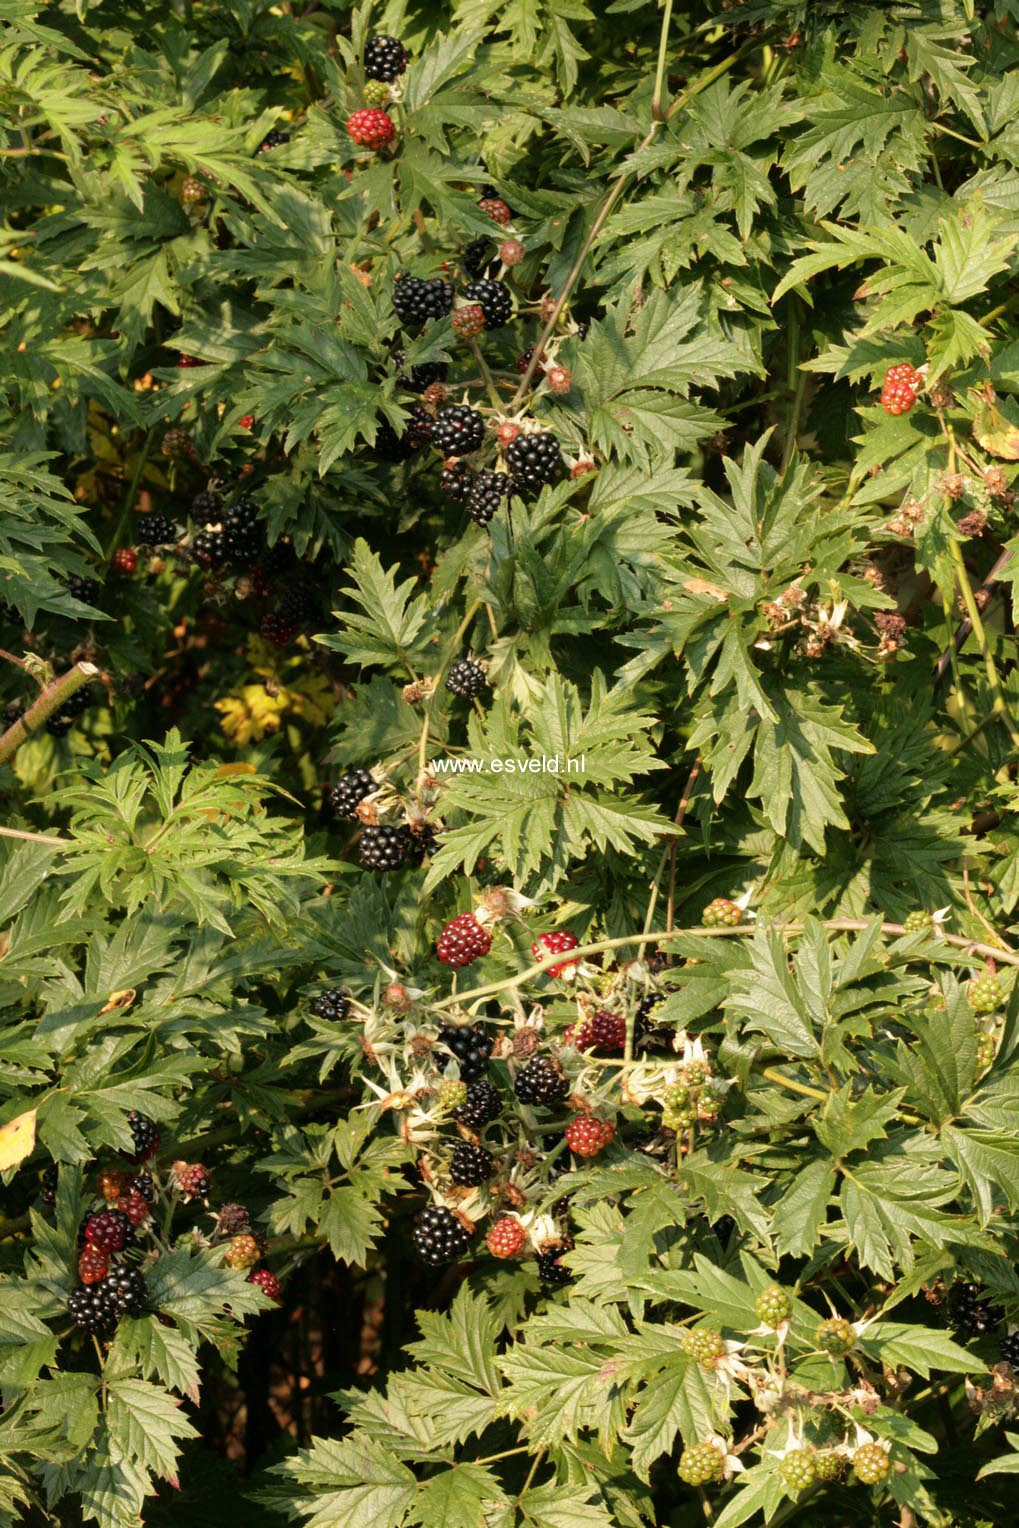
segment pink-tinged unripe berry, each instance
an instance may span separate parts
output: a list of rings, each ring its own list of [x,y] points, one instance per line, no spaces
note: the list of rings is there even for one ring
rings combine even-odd
[[[517,439],[521,433],[520,426],[512,421],[504,420],[498,426],[496,430],[496,438],[501,446],[507,446]]]
[[[545,379],[551,391],[557,394],[564,394],[568,392],[572,384],[572,374],[567,368],[557,365],[546,367],[545,374]]]
[[[512,267],[518,265],[523,259],[525,255],[524,245],[517,239],[506,239],[499,247],[499,258],[506,267]]]
[[[397,981],[387,985],[383,993],[383,998],[386,1006],[397,1012],[406,1012],[412,1007],[412,1000],[405,986]]]

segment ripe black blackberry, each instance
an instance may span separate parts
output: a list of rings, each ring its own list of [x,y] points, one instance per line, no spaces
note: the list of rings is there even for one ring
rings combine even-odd
[[[497,281],[485,279],[468,284],[464,294],[467,301],[475,304],[481,308],[485,318],[486,329],[494,329],[504,327],[512,317],[513,307],[511,296],[507,288]]]
[[[475,1187],[488,1180],[492,1175],[494,1168],[494,1159],[491,1153],[483,1147],[465,1142],[458,1142],[453,1149],[450,1165],[450,1178],[453,1183],[462,1187]]]
[[[358,768],[343,775],[337,783],[326,790],[326,804],[330,812],[339,817],[352,818],[356,815],[357,808],[361,800],[378,788],[370,773],[363,769]]]
[[[52,1162],[45,1170],[42,1176],[40,1188],[40,1198],[45,1205],[53,1205],[55,1201],[58,1183],[58,1165]]]
[[[288,141],[286,133],[274,128],[270,130],[262,141],[257,152],[260,154],[268,152],[275,148],[283,145]]]
[[[66,583],[67,590],[74,598],[86,604],[95,605],[101,593],[101,586],[98,580],[88,577],[81,577],[73,574],[68,576]]]
[[[454,290],[451,284],[440,278],[428,280],[401,273],[394,283],[392,298],[393,305],[400,322],[405,325],[420,325],[431,319],[440,318],[448,314],[453,306]]]
[[[126,1118],[133,1139],[134,1149],[131,1160],[139,1163],[153,1156],[158,1150],[161,1143],[161,1134],[155,1123],[147,1118],[140,1115],[137,1110],[131,1110]]]
[[[404,826],[380,825],[363,829],[360,841],[361,864],[366,868],[386,872],[397,871],[405,865],[411,847],[409,830]]]
[[[88,708],[92,700],[92,686],[84,686],[68,698],[58,710],[46,720],[46,730],[55,737],[64,737]]]
[[[297,629],[315,620],[321,609],[317,591],[307,578],[289,584],[278,604],[278,613],[283,620]]]
[[[104,1287],[109,1280],[104,1279],[95,1284],[78,1286],[69,1293],[67,1300],[68,1313],[77,1326],[88,1333],[99,1334],[110,1330],[117,1323],[118,1313]]]
[[[522,492],[537,492],[544,484],[554,482],[562,470],[562,459],[558,441],[548,431],[537,431],[519,435],[506,449],[506,460],[517,485]]]
[[[370,448],[378,459],[382,461],[395,463],[407,460],[414,453],[415,447],[407,432],[400,436],[388,420],[380,419],[377,424],[375,439]]]
[[[386,34],[376,34],[368,39],[364,52],[364,69],[368,78],[387,82],[391,82],[404,72],[409,61],[406,50],[398,39]]]
[[[195,523],[199,525],[204,525],[210,522],[219,520],[222,510],[222,498],[219,492],[213,488],[208,488],[199,492],[193,499],[190,514]]]
[[[1004,1314],[1001,1308],[991,1304],[984,1289],[977,1283],[956,1284],[951,1291],[949,1299],[949,1313],[952,1323],[957,1329],[975,1336],[982,1336],[1004,1319]]]
[[[478,1130],[501,1115],[503,1108],[503,1101],[497,1089],[484,1079],[468,1084],[466,1101],[454,1111],[454,1119],[469,1129]]]
[[[573,1250],[574,1240],[566,1235],[559,1244],[538,1253],[537,1258],[538,1275],[544,1285],[551,1288],[562,1287],[572,1282],[572,1274],[559,1260],[566,1253]]]
[[[1001,1339],[999,1351],[1001,1360],[1007,1363],[1014,1369],[1019,1370],[1019,1330],[1008,1334]]]
[[[221,528],[207,525],[193,536],[190,549],[193,560],[200,566],[210,571],[220,569],[226,563],[226,540]]]
[[[442,409],[435,420],[432,432],[432,443],[445,456],[465,456],[478,449],[484,439],[484,419],[480,413],[467,405],[454,405]]]
[[[424,362],[411,366],[407,372],[401,371],[398,376],[399,383],[405,390],[418,394],[423,393],[426,388],[437,382],[443,382],[447,377],[449,368],[446,362]],[[401,350],[395,350],[392,356],[397,365],[402,365],[405,353]]]
[[[445,688],[458,697],[472,698],[481,695],[488,686],[485,674],[481,666],[472,659],[466,658],[456,661],[451,667],[446,678]]]
[[[410,826],[409,831],[407,858],[410,865],[421,865],[425,858],[435,853],[438,848],[438,840],[433,827],[430,823],[422,821]]]
[[[453,1262],[465,1254],[469,1246],[469,1238],[462,1224],[449,1209],[442,1206],[429,1205],[415,1217],[411,1240],[419,1257],[427,1265],[437,1267]]]
[[[439,485],[442,492],[455,500],[462,500],[470,491],[476,479],[476,475],[462,462],[458,461],[449,466],[444,467],[440,475]]]
[[[492,519],[510,490],[511,482],[508,475],[489,470],[485,470],[475,476],[464,498],[465,510],[469,517],[482,526],[487,525]]]
[[[176,528],[171,520],[166,516],[154,514],[147,514],[139,517],[136,533],[136,539],[141,545],[156,547],[172,544],[177,538]]]
[[[634,1050],[639,1051],[653,1051],[667,1048],[670,1038],[670,1032],[667,1028],[655,1025],[651,1019],[651,1012],[664,1001],[665,993],[649,992],[644,995],[637,1004],[634,1027]]]
[[[223,530],[222,534],[224,554],[227,560],[236,564],[248,564],[257,558],[262,548],[262,537],[258,519],[257,505],[252,499],[245,497],[239,500],[225,512],[222,522]]]
[[[479,237],[466,246],[462,256],[462,263],[465,273],[474,278],[480,277],[483,272],[497,270],[499,263],[493,256],[494,245],[492,240],[486,237]]]
[[[147,1289],[141,1272],[133,1268],[119,1268],[100,1282],[104,1297],[116,1320],[126,1314],[134,1313],[144,1308],[147,1298]]]
[[[566,1097],[570,1090],[570,1085],[559,1063],[553,1058],[541,1054],[531,1058],[517,1076],[514,1085],[516,1096],[521,1103],[548,1107]]]
[[[145,1201],[149,1204],[155,1203],[156,1194],[155,1183],[150,1173],[142,1172],[135,1175],[132,1181],[134,1186]]]
[[[487,1070],[493,1047],[493,1039],[480,1025],[464,1026],[443,1025],[439,1031],[437,1039],[439,1045],[448,1048],[458,1060],[460,1078],[469,1083],[481,1078]],[[440,1071],[445,1071],[449,1058],[440,1052],[436,1059]]]
[[[336,987],[319,994],[311,1003],[311,1011],[316,1017],[330,1021],[341,1021],[346,1017],[349,1010],[349,998],[342,988]]]

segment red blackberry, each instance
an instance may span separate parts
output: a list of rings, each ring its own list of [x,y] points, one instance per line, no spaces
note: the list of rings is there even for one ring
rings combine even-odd
[[[122,1211],[108,1209],[91,1214],[86,1219],[84,1229],[85,1241],[102,1252],[118,1251],[130,1244],[134,1235],[133,1228],[127,1216]]]
[[[161,1143],[161,1135],[155,1123],[139,1114],[137,1110],[131,1110],[126,1118],[134,1143],[134,1152],[129,1159],[139,1164],[156,1154]]]
[[[453,1262],[465,1254],[469,1246],[469,1238],[459,1219],[447,1207],[431,1205],[422,1210],[415,1218],[411,1241],[421,1261],[430,1266],[437,1267]]]
[[[147,1298],[147,1290],[143,1276],[136,1268],[115,1269],[99,1286],[116,1319],[123,1315],[135,1313],[144,1308]]]
[[[66,586],[72,597],[84,604],[95,606],[101,594],[101,584],[95,579],[72,574],[67,577]]]
[[[566,1236],[557,1244],[538,1253],[537,1258],[537,1268],[539,1277],[544,1285],[551,1288],[562,1287],[572,1282],[573,1275],[560,1261],[561,1257],[575,1247],[572,1237]]]
[[[503,1101],[497,1089],[485,1080],[470,1082],[467,1088],[466,1100],[454,1110],[454,1119],[469,1129],[476,1131],[500,1116],[503,1108]]]
[[[916,402],[917,393],[923,384],[923,377],[908,363],[890,368],[885,374],[881,396],[881,405],[889,414],[898,415],[909,411]]]
[[[464,295],[468,303],[479,306],[484,314],[486,329],[490,330],[504,327],[512,317],[513,309],[512,299],[507,288],[497,281],[483,279],[467,285]]]
[[[502,226],[508,225],[512,220],[513,215],[508,205],[499,198],[486,196],[481,199],[478,204],[479,209],[487,215],[496,223]]]
[[[612,1123],[600,1120],[590,1115],[581,1114],[574,1117],[565,1127],[564,1136],[571,1152],[578,1157],[587,1158],[597,1155],[612,1141],[615,1131]]]
[[[497,1258],[506,1259],[517,1256],[527,1244],[528,1237],[526,1229],[518,1220],[511,1216],[503,1216],[491,1227],[486,1238],[486,1246],[490,1253]]]
[[[109,1271],[109,1258],[107,1253],[91,1245],[86,1245],[81,1252],[78,1261],[78,1272],[81,1282],[86,1285],[94,1284],[106,1277]]]
[[[486,325],[484,313],[478,304],[467,304],[454,310],[451,319],[452,330],[460,339],[470,341],[485,331]]]
[[[329,1021],[338,1022],[345,1019],[349,1010],[350,1001],[348,995],[339,987],[334,987],[318,995],[310,1005],[312,1014],[319,1018]]]
[[[375,150],[385,147],[392,141],[396,133],[395,127],[388,113],[378,108],[371,107],[356,111],[347,119],[346,128],[349,135],[356,144]]]
[[[983,1336],[992,1328],[1000,1324],[1004,1317],[1002,1309],[991,1304],[986,1293],[978,1283],[964,1283],[953,1286],[949,1298],[949,1314],[952,1324],[958,1329],[975,1336]]]
[[[508,475],[486,469],[477,475],[471,483],[464,500],[466,512],[471,519],[483,526],[490,522],[510,491],[511,483]]]
[[[559,444],[553,435],[545,431],[536,431],[519,435],[506,449],[506,460],[516,484],[522,492],[538,492],[543,485],[555,481],[562,469],[562,459]]]
[[[449,314],[453,306],[454,290],[451,284],[440,278],[427,280],[402,273],[395,279],[392,296],[393,306],[401,323],[405,325],[419,325]]]
[[[96,1284],[77,1287],[70,1292],[67,1299],[68,1313],[77,1326],[88,1333],[99,1334],[108,1331],[116,1325],[117,1314],[104,1291],[105,1279]]]
[[[262,141],[257,151],[260,155],[283,145],[288,141],[287,135],[278,129],[275,128],[270,130]]]
[[[1007,1363],[1014,1369],[1019,1370],[1019,1330],[1008,1334],[1001,1339],[999,1350],[1001,1360]]]
[[[462,264],[465,272],[472,277],[480,277],[485,270],[497,271],[499,263],[493,256],[494,245],[492,240],[486,237],[480,237],[469,244],[465,249],[462,256]]]
[[[405,71],[409,61],[406,50],[398,39],[385,34],[376,34],[367,40],[364,52],[364,70],[368,78],[388,82],[392,81]]]
[[[481,1025],[463,1026],[443,1025],[438,1032],[437,1044],[452,1052],[459,1064],[459,1074],[462,1080],[470,1083],[482,1077],[487,1070],[493,1047],[493,1040]],[[448,1057],[439,1053],[436,1059],[439,1070],[444,1072],[448,1064]]]
[[[438,960],[454,969],[464,969],[489,952],[492,942],[491,936],[477,921],[473,913],[468,911],[451,920],[444,928],[436,944]]]
[[[494,1171],[494,1159],[491,1153],[483,1147],[465,1142],[459,1142],[454,1147],[451,1158],[449,1173],[452,1183],[462,1187],[475,1187],[488,1180]]]
[[[149,1203],[141,1192],[136,1187],[132,1187],[118,1200],[118,1206],[128,1218],[132,1226],[136,1228],[144,1223],[149,1217],[150,1212]]]
[[[297,634],[297,628],[295,624],[289,621],[278,611],[266,612],[259,624],[259,634],[273,646],[280,649],[289,645],[294,639]]]
[[[186,1199],[204,1199],[208,1197],[212,1184],[212,1174],[204,1164],[179,1161],[172,1165],[173,1179],[176,1187]]]
[[[157,547],[172,544],[177,538],[176,528],[171,520],[164,515],[149,514],[139,517],[137,529],[137,540],[144,546]]]
[[[455,500],[462,500],[470,491],[476,479],[476,475],[472,473],[465,463],[454,460],[450,465],[444,466],[439,482],[440,490]]]
[[[379,788],[368,771],[358,768],[343,775],[335,786],[328,787],[326,794],[326,803],[329,809],[334,815],[345,818],[355,818],[359,803],[368,795]]]
[[[136,550],[128,545],[116,550],[113,559],[113,567],[119,574],[130,575],[136,571],[138,563],[138,555]]]
[[[472,659],[466,658],[459,660],[452,665],[446,678],[445,685],[446,689],[456,696],[470,698],[481,695],[488,687],[484,670]]]
[[[578,947],[579,942],[576,935],[565,929],[540,935],[531,947],[532,958],[537,962],[543,961],[551,955],[567,952]],[[575,968],[577,962],[565,961],[548,968],[548,976],[556,977]]]
[[[410,833],[405,826],[382,825],[366,828],[362,831],[359,848],[362,867],[383,872],[396,872],[406,864],[411,845]]]
[[[478,449],[484,440],[484,419],[480,413],[467,405],[454,405],[441,409],[435,421],[432,433],[432,442],[444,456],[465,456]]]
[[[279,1303],[281,1295],[281,1285],[278,1279],[268,1268],[253,1269],[249,1274],[247,1281],[255,1285],[272,1300]]]
[[[570,1038],[573,1045],[579,1050],[597,1049],[603,1051],[620,1051],[625,1047],[626,1025],[622,1017],[607,1010],[598,1010],[593,1017],[574,1026]]]
[[[515,1078],[514,1090],[519,1101],[526,1105],[549,1107],[567,1096],[570,1091],[570,1085],[559,1063],[551,1057],[538,1055],[531,1058]]]

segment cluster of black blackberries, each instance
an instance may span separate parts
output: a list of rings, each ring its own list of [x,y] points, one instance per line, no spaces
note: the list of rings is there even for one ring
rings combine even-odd
[[[487,680],[484,671],[478,663],[471,659],[464,658],[457,661],[451,666],[445,682],[447,690],[459,697],[472,698],[481,695],[487,687]]]
[[[519,435],[506,449],[506,460],[511,472],[516,490],[525,493],[539,491],[544,484],[555,482],[562,469],[562,457],[558,441],[549,432],[540,430]]]
[[[455,1120],[469,1129],[478,1130],[501,1115],[503,1108],[503,1103],[500,1093],[492,1084],[483,1079],[469,1083],[465,1102],[455,1109],[453,1116]]]
[[[451,1158],[449,1173],[451,1181],[457,1186],[466,1187],[476,1187],[490,1178],[494,1169],[494,1157],[485,1147],[464,1142],[458,1142],[454,1147]]]
[[[512,316],[513,308],[512,300],[508,289],[497,280],[483,279],[468,284],[464,294],[467,301],[480,307],[484,316],[486,329],[494,329],[504,327]]]
[[[467,486],[463,497],[465,511],[472,520],[483,526],[488,525],[512,488],[511,480],[506,474],[486,469],[475,475],[468,474],[459,481]]]
[[[445,381],[449,369],[446,362],[423,362],[412,366],[406,372],[400,371],[398,378],[401,386],[408,391],[419,394],[424,392],[429,386]],[[394,350],[393,358],[397,365],[402,365],[405,353],[401,350]]]
[[[569,1082],[560,1065],[555,1059],[538,1054],[530,1059],[516,1077],[514,1087],[517,1098],[522,1104],[548,1107],[562,1100],[569,1094],[570,1088]]]
[[[415,1219],[411,1240],[420,1259],[429,1266],[442,1266],[457,1260],[469,1249],[469,1238],[462,1224],[452,1211],[442,1206],[431,1205],[422,1210]]]
[[[432,444],[446,457],[468,456],[480,447],[484,438],[484,419],[480,412],[467,405],[451,405],[440,410],[434,422],[431,434]]]
[[[346,1018],[350,1004],[349,998],[342,988],[336,987],[322,993],[311,1002],[311,1011],[316,1017],[330,1021],[340,1021]]]
[[[158,1150],[161,1143],[161,1133],[154,1122],[132,1109],[126,1118],[131,1133],[134,1149],[129,1159],[138,1164],[154,1155]]]
[[[448,1049],[457,1058],[460,1078],[469,1084],[484,1076],[490,1060],[493,1048],[493,1038],[479,1025],[465,1026],[443,1025],[439,1030],[438,1043]],[[446,1069],[448,1058],[441,1053],[436,1059],[441,1072]]]
[[[412,835],[406,826],[385,824],[364,828],[359,843],[361,863],[365,868],[383,872],[392,872],[402,869],[413,855],[415,847]]]
[[[401,323],[406,326],[422,325],[432,319],[442,318],[451,312],[454,299],[454,287],[442,278],[425,279],[413,276],[407,272],[400,272],[394,284],[392,298],[394,308]]]
[[[91,686],[85,685],[65,700],[61,707],[47,719],[46,730],[55,737],[62,737],[66,735],[89,707],[93,699]]]
[[[86,1332],[97,1334],[110,1331],[124,1315],[135,1313],[145,1308],[147,1292],[143,1275],[137,1269],[119,1269],[93,1284],[78,1286],[69,1293],[67,1301],[68,1312],[77,1326]]]
[[[139,544],[153,548],[170,545],[178,539],[176,527],[170,519],[160,514],[149,513],[139,518],[136,530],[136,538]]]
[[[553,1288],[565,1286],[571,1282],[572,1276],[568,1268],[564,1267],[560,1260],[566,1252],[573,1250],[574,1244],[572,1237],[566,1236],[558,1244],[539,1253],[536,1260],[539,1278],[546,1287]]]
[[[199,527],[191,541],[191,556],[198,565],[213,572],[228,564],[248,565],[261,555],[264,546],[256,503],[246,496],[225,507],[220,494],[213,489],[206,489],[195,495],[191,509],[192,518]]]
[[[364,769],[358,768],[343,775],[337,783],[326,790],[326,804],[330,812],[339,817],[352,818],[356,815],[358,805],[364,798],[378,788],[370,773]]]
[[[67,577],[66,584],[67,590],[74,598],[87,605],[96,606],[101,593],[101,585],[97,579],[72,574]]]
[[[365,46],[363,62],[365,73],[368,78],[390,83],[405,71],[409,61],[407,53],[403,45],[398,39],[386,34],[377,34],[369,38]]]
[[[949,1302],[949,1313],[952,1323],[957,1329],[975,1336],[983,1336],[1005,1318],[1001,1308],[991,1304],[986,1291],[976,1283],[955,1284],[950,1293]]]

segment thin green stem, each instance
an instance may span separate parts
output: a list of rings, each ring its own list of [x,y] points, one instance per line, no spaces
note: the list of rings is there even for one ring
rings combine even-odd
[[[796,447],[799,425],[807,382],[807,373],[801,370],[799,364],[800,326],[799,302],[794,293],[790,306],[787,328],[788,361],[787,376],[789,390],[792,395],[792,401],[788,419],[781,469],[783,475],[787,471]]]
[[[140,453],[123,499],[118,519],[106,548],[105,555],[107,562],[111,559],[119,544],[129,516],[133,508],[138,487],[152,450],[158,426],[153,425],[146,434]]]
[[[500,398],[490,370],[479,349],[476,339],[472,338],[470,342],[470,348],[477,364],[486,388],[490,402],[497,412],[501,413],[504,406],[504,400]]]
[[[655,78],[652,97],[651,114],[653,122],[664,122],[666,113],[663,108],[666,81],[665,76],[668,39],[672,13],[672,0],[665,0],[665,4],[660,36]]]
[[[950,546],[950,553],[955,569],[958,583],[971,625],[973,635],[982,654],[988,684],[994,699],[993,712],[999,715],[1005,723],[1014,744],[1019,748],[1019,731],[1011,714],[986,633],[965,563],[960,542],[953,539]]]

